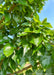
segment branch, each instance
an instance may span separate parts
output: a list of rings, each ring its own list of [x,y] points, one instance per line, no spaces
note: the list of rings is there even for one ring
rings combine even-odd
[[[21,70],[18,71],[13,73],[14,74],[8,74],[6,75],[11,75],[18,74],[32,67],[32,65],[30,65],[26,67]]]

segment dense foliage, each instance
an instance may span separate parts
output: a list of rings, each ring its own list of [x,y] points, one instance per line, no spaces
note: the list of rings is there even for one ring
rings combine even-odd
[[[52,72],[52,75],[53,75],[54,71],[53,72],[54,68],[54,36],[53,38],[54,34],[54,30],[51,30],[52,27],[50,23],[47,22],[47,18],[46,18],[42,21],[40,21],[38,13],[40,12],[44,5],[46,0],[0,0],[0,75],[18,75],[17,73],[19,72],[16,72],[20,70],[24,71],[22,69],[24,68],[26,63],[28,62],[30,64],[31,68],[31,69],[28,70],[26,69],[25,75],[32,75],[35,71],[35,75],[38,75],[40,73],[42,75],[46,73],[48,73],[50,75]]]

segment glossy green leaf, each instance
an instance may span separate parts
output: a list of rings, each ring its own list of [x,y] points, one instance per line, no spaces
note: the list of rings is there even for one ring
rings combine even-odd
[[[7,57],[8,57],[13,53],[14,49],[14,47],[13,47],[8,43],[4,46],[3,51],[4,55]]]
[[[34,14],[33,18],[35,22],[39,22],[39,16],[36,12],[36,14]]]

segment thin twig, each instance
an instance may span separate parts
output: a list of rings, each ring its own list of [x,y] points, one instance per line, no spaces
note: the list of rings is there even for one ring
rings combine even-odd
[[[26,67],[21,70],[18,71],[13,73],[14,74],[8,74],[6,75],[11,75],[18,74],[32,67],[32,65],[30,65]]]

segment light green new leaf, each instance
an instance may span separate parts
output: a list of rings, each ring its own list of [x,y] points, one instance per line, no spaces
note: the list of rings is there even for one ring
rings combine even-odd
[[[52,25],[49,23],[43,23],[42,25],[49,28],[52,28]]]
[[[31,3],[35,0],[28,0],[29,2],[30,3]]]
[[[47,18],[46,18],[42,21],[42,25],[46,27],[52,28],[52,25],[51,24],[47,22]]]
[[[39,16],[36,12],[36,14],[34,14],[33,18],[35,22],[39,22]]]
[[[13,53],[14,49],[14,47],[13,47],[8,43],[4,46],[3,51],[4,55],[7,57],[8,57]]]
[[[47,22],[47,18],[45,18],[42,22],[42,23],[46,23]]]
[[[38,30],[33,30],[33,33],[40,33],[42,31]]]
[[[26,28],[25,27],[24,32],[31,32],[30,29],[31,28]]]

